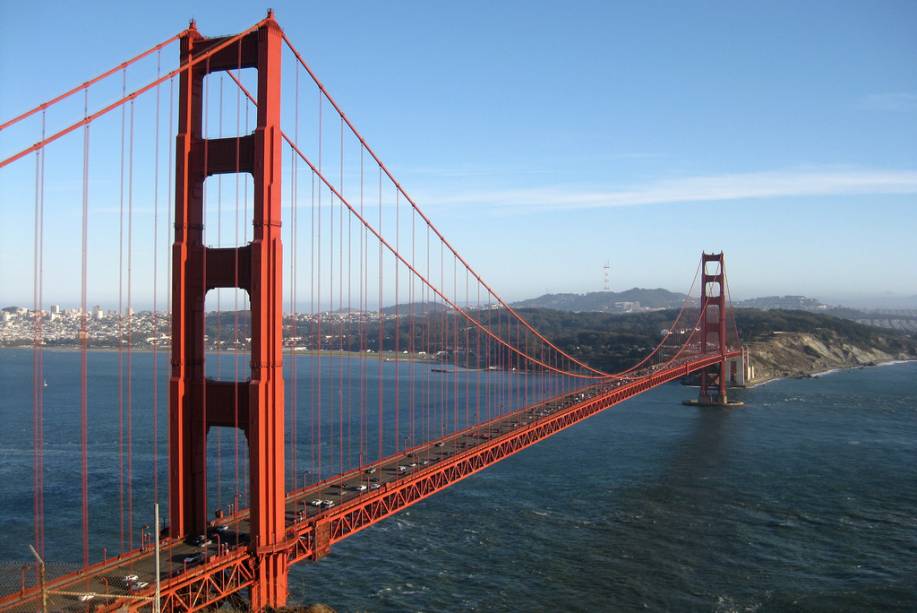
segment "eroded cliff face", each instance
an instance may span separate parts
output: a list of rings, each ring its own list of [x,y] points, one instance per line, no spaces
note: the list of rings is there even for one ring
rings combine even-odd
[[[873,344],[855,344],[832,331],[825,330],[818,333],[776,332],[768,339],[749,343],[751,361],[755,369],[755,377],[751,384],[782,377],[805,376],[837,368],[846,368],[870,365],[895,360],[916,359],[917,353],[905,351],[879,338]]]

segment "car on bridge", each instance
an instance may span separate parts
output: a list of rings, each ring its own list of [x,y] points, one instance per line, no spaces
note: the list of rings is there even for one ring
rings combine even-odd
[[[194,553],[188,555],[183,558],[183,563],[187,565],[195,565],[204,562],[204,557],[203,553]]]

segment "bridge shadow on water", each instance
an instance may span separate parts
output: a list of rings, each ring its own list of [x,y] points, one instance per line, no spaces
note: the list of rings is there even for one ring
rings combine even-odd
[[[692,407],[675,416],[670,408],[664,409],[660,418],[676,417],[676,421],[687,422],[667,437],[668,449],[662,450],[654,460],[649,474],[622,487],[614,487],[596,503],[606,509],[601,525],[602,540],[608,545],[605,576],[611,578],[609,588],[620,599],[621,590],[637,599],[631,605],[672,610],[706,606],[720,597],[700,587],[721,585],[720,594],[732,592],[735,566],[741,565],[743,544],[735,518],[739,509],[749,504],[742,492],[740,476],[731,460],[733,438],[741,429],[734,409],[710,407]]]

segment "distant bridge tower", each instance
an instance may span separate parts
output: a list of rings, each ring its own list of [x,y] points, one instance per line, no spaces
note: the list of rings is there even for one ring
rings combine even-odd
[[[211,426],[238,427],[248,440],[250,467],[250,545],[255,561],[256,582],[251,591],[252,610],[285,605],[287,590],[287,555],[284,549],[284,389],[282,373],[281,313],[281,156],[280,101],[282,32],[270,12],[266,21],[256,30],[181,73],[176,161],[176,203],[172,298],[172,343],[169,409],[170,531],[175,539],[206,532],[207,524],[206,438]],[[209,380],[205,375],[205,294],[215,288],[241,288],[249,293],[252,314],[250,379],[236,382]],[[203,244],[203,193],[205,180],[209,175],[248,172],[254,179],[253,240],[249,244],[228,248],[210,248]],[[257,68],[257,123],[254,133],[217,139],[203,138],[203,85],[206,74],[242,68]],[[181,65],[186,65],[193,57],[222,44],[227,38],[203,38],[192,24],[181,40]]]
[[[701,353],[717,351],[724,356],[718,367],[701,370],[698,405],[727,405],[727,363],[725,356],[727,352],[726,339],[726,306],[724,256],[721,252],[717,254],[702,253],[701,311],[705,312],[700,331]]]

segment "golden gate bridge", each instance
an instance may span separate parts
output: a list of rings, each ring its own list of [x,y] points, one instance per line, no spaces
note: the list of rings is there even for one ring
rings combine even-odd
[[[247,590],[253,611],[286,604],[289,566],[327,555],[334,544],[554,434],[656,386],[700,373],[699,404],[724,405],[742,352],[729,301],[723,254],[703,254],[687,297],[656,346],[630,367],[615,373],[594,368],[552,343],[490,287],[419,207],[337,104],[271,14],[237,35],[205,38],[195,25],[49,101],[0,124],[7,151],[0,151],[0,172],[28,184],[34,206],[31,345],[33,549],[37,562],[3,585],[17,585],[0,596],[0,610],[200,610]],[[70,433],[80,477],[78,522],[48,532],[48,473],[44,464],[46,424],[57,415],[46,405],[47,292],[72,291],[78,320],[79,382],[63,392],[79,409],[79,427]],[[118,304],[109,337],[117,353],[117,442],[117,487],[108,488],[93,478],[95,406],[90,350],[105,343],[94,327],[90,298]],[[71,257],[47,262],[46,232],[65,208],[81,218],[53,246]],[[43,559],[65,541],[81,552],[78,568],[50,573]],[[151,501],[164,503],[168,527],[139,528],[149,517],[139,484],[149,484]],[[153,433],[148,473],[136,463],[138,426]],[[150,390],[136,387],[140,351],[152,351]],[[90,540],[102,521],[112,551]],[[56,203],[54,186],[71,182],[70,197]],[[157,359],[170,347],[167,385]],[[144,301],[152,305],[142,325],[135,309]],[[163,68],[163,58],[178,56],[176,68]]]

